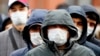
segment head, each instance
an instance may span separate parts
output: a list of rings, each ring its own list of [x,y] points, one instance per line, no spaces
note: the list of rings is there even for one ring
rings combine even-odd
[[[71,14],[73,20],[76,27],[77,27],[78,31],[78,37],[80,38],[82,34],[83,28],[83,23],[80,16],[76,14]]]
[[[23,38],[27,44],[28,46],[29,49],[31,47],[29,46],[35,47],[43,43],[42,37],[40,36],[41,26],[44,20],[44,18],[46,15],[48,11],[44,9],[34,9],[36,10],[32,10],[32,13],[29,18],[28,22],[27,22],[23,32]]]
[[[41,24],[34,24],[36,25],[32,25],[29,29],[29,33],[31,42],[32,42],[32,46],[35,47],[43,43],[42,37],[40,35],[41,28]]]
[[[12,28],[12,22],[10,18],[11,17],[6,17],[8,18],[5,18],[2,24],[2,31]]]
[[[72,43],[71,39],[74,38],[76,38],[77,34],[76,30],[77,32],[77,30],[74,26],[71,16],[69,15],[67,11],[60,9],[58,10],[49,11],[46,17],[45,18],[45,19],[42,25],[42,32],[41,33],[45,42],[49,45],[51,45],[49,47],[53,45],[54,45],[58,46],[56,47],[67,46],[66,48],[70,46]]]
[[[75,25],[78,30],[78,38],[75,40],[79,41],[77,42],[81,44],[85,42],[86,40],[87,28],[87,24],[86,15],[83,9],[79,6],[69,6],[67,9],[67,10],[70,14],[72,18],[72,20],[73,20]]]
[[[94,35],[95,30],[99,21],[99,16],[96,9],[94,7],[90,5],[82,5],[81,7],[83,8],[86,14],[87,18],[87,26],[88,24],[87,35],[88,36],[87,40],[90,40]]]
[[[25,5],[27,4],[19,0],[14,0],[13,2],[9,1],[9,5],[8,12],[11,19],[13,25],[18,31],[22,31],[28,19],[29,13],[28,14],[29,10],[27,5]]]
[[[65,8],[69,7],[69,5],[65,3],[61,3],[63,4],[59,4],[56,8],[57,9],[67,9]]]

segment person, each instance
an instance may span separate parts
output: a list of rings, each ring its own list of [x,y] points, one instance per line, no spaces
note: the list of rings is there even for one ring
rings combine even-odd
[[[45,17],[48,11],[44,9],[35,9],[34,11],[33,9],[31,16],[29,18],[28,22],[27,22],[25,27],[23,31],[23,38],[27,44],[27,47],[22,48],[17,50],[13,52],[12,52],[10,56],[24,56],[30,49],[35,48],[35,47],[40,45],[40,44],[44,43],[40,35],[41,27],[43,20],[44,22],[44,17]]]
[[[12,22],[10,18],[11,17],[7,17],[3,20],[2,24],[1,31],[4,31],[9,29],[12,28]]]
[[[56,9],[65,9],[71,5],[64,3],[61,4],[57,5]]]
[[[94,52],[93,52],[89,49],[86,47],[80,45],[74,42],[74,38],[77,38],[77,29],[74,24],[71,17],[67,11],[66,10],[62,10],[60,9],[58,10],[53,10],[48,12],[46,16],[42,25],[41,31],[41,35],[45,43],[29,51],[25,56],[95,56]]]
[[[96,39],[94,35],[97,25],[98,24],[100,19],[98,18],[100,18],[98,13],[97,12],[97,11],[93,6],[89,5],[82,5],[81,7],[83,8],[87,16],[87,22],[88,26],[87,35],[87,39],[88,41],[93,43],[99,46],[100,48],[100,40]]]
[[[0,14],[0,32],[2,32],[2,26],[3,20],[6,16],[4,14]]]
[[[12,24],[12,28],[8,30],[4,31],[0,33],[0,56],[9,56],[11,52],[15,50],[26,46],[26,45],[22,37],[22,32],[25,25],[28,19],[28,17],[29,13],[28,15],[29,10],[28,5],[25,3],[19,0],[10,0],[9,4],[8,2],[8,8],[9,6],[8,11],[9,17],[11,18]]]
[[[100,40],[100,20],[99,23],[98,23],[96,28],[95,33],[96,38]]]
[[[89,48],[93,51],[95,51],[93,52],[97,55],[95,56],[99,56],[100,54],[100,47],[99,47],[96,45],[86,40],[87,38],[87,22],[86,15],[83,9],[79,6],[78,6],[72,5],[74,6],[69,6],[67,9],[67,10],[70,14],[73,20],[75,25],[78,30],[78,38],[76,38],[78,44],[79,43],[81,45],[85,46]]]

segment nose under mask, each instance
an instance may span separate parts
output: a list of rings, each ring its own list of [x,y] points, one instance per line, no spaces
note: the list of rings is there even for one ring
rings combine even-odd
[[[31,33],[30,39],[33,45],[37,46],[38,45],[42,44],[43,43],[42,36],[41,38],[40,33],[36,32],[35,33]]]
[[[28,12],[24,12],[16,11],[18,12],[13,12],[11,15],[11,19],[13,24],[16,25],[21,25],[26,24],[26,23],[28,19]]]
[[[93,28],[92,27],[88,27],[87,32],[87,36],[88,36],[93,32]]]
[[[57,28],[56,29],[52,29],[48,30],[48,38],[50,41],[54,41],[57,45],[58,46],[64,45],[67,41],[67,36],[68,32],[64,30]]]

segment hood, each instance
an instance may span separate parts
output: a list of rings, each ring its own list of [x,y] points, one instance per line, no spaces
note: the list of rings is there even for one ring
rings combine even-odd
[[[89,5],[84,5],[80,6],[82,7],[87,15],[91,14],[92,12],[96,17],[96,24],[92,32],[88,37],[87,35],[87,40],[90,40],[93,36],[96,29],[97,25],[98,24],[100,19],[98,18],[100,18],[98,13],[97,12],[97,11],[93,6]]]
[[[48,40],[47,33],[47,27],[51,25],[56,25],[56,24],[60,25],[64,25],[65,26],[69,29],[69,33],[71,33],[71,35],[69,36],[71,36],[69,41],[67,42],[70,42],[70,45],[72,41],[73,42],[75,40],[71,41],[72,37],[73,38],[77,38],[77,29],[75,27],[71,17],[67,11],[62,9],[57,9],[59,10],[53,10],[48,12],[47,16],[46,16],[44,21],[42,25],[42,29],[41,33],[43,38],[45,42],[46,43],[50,46],[49,47],[51,46],[51,50],[53,48],[54,49],[52,45],[54,45],[54,42]]]
[[[10,17],[6,17],[3,21],[2,23],[2,27],[1,30],[4,31],[5,30],[5,26],[8,25],[6,24],[11,22],[11,21]]]
[[[81,19],[83,24],[83,27],[81,37],[79,39],[75,39],[79,42],[78,43],[82,44],[86,41],[87,37],[87,24],[86,15],[83,9],[79,6],[69,6],[67,9],[68,13],[69,12],[72,17],[76,17]]]
[[[23,31],[23,38],[27,44],[28,46],[29,49],[31,44],[32,46],[32,44],[30,40],[29,30],[31,26],[39,24],[42,24],[43,21],[45,16],[46,16],[46,15],[48,11],[44,9],[34,9],[36,10],[32,10],[32,12],[31,16],[30,16],[28,21],[27,22],[25,27]]]

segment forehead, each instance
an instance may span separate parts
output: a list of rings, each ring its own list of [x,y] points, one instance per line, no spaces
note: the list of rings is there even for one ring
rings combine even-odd
[[[39,32],[41,30],[41,26],[39,25],[35,25],[31,27],[30,27],[29,31],[32,32]]]
[[[73,18],[74,21],[82,21],[81,18]]]
[[[27,7],[25,5],[20,2],[16,2],[12,4],[9,8],[10,9],[12,9],[16,7]]]
[[[35,25],[28,27],[33,30],[40,29],[41,27],[41,25]]]
[[[48,29],[57,28],[68,29],[65,25],[52,25],[48,26]]]
[[[91,22],[96,23],[96,21],[88,18],[87,21],[87,22]]]

